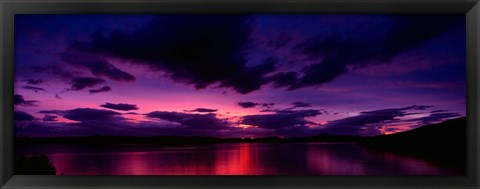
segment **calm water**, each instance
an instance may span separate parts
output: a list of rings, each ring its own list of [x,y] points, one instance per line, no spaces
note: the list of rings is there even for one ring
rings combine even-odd
[[[83,145],[42,145],[16,148],[18,154],[42,153],[47,155],[53,163],[57,170],[57,174],[72,175],[442,175],[457,174],[453,171],[438,166],[421,159],[397,155],[392,153],[381,153],[368,150],[353,143],[296,143],[274,144],[262,144],[242,143],[240,144],[223,144],[177,147],[165,147],[150,145],[89,146]]]

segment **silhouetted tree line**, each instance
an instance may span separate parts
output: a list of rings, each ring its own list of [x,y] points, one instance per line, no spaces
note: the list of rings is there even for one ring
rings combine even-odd
[[[15,160],[14,167],[14,171],[16,175],[55,175],[56,173],[56,169],[53,165],[52,163],[46,155],[42,154],[34,154],[36,155],[26,156],[21,156],[16,158]]]

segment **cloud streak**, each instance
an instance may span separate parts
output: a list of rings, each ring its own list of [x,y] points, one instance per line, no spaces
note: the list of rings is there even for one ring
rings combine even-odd
[[[206,113],[210,113],[217,112],[217,109],[201,108],[197,108],[193,110],[187,110],[187,112],[197,112]]]

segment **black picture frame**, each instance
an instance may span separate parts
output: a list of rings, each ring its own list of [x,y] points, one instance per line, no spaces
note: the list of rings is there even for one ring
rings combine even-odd
[[[480,9],[479,0],[243,0],[239,1],[231,0],[81,0],[2,0],[0,4],[1,22],[0,21],[1,49],[0,53],[1,61],[0,76],[1,80],[0,95],[0,118],[1,122],[0,133],[0,183],[1,189],[25,188],[176,188],[180,189],[193,188],[347,188],[370,188],[374,187],[393,188],[479,188],[479,165],[478,160],[480,156],[479,143],[479,91],[480,71],[479,67],[480,59]],[[14,14],[119,14],[121,13],[135,14],[140,13],[336,13],[381,14],[466,14],[467,24],[467,111],[468,167],[466,176],[411,176],[407,177],[381,176],[39,176],[13,175],[13,106],[14,22]]]

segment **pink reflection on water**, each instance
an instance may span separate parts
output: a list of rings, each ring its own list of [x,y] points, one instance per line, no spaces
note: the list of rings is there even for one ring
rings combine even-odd
[[[358,148],[352,144],[328,143],[318,143],[316,144],[309,144],[307,152],[307,163],[309,172],[313,174],[324,175],[446,175],[451,174],[451,170],[443,169],[427,161],[421,159],[389,152],[376,152],[366,149]]]
[[[148,153],[136,152],[128,152],[128,155],[119,157],[123,157],[119,160],[121,164],[129,163],[125,165],[127,166],[120,166],[114,167],[118,169],[117,170],[116,172],[120,175],[145,175],[149,173],[152,168],[149,164],[151,163],[145,158],[147,154]]]
[[[68,166],[68,162],[70,162],[68,157],[59,157],[59,155],[55,154],[48,154],[48,158],[52,161],[53,164],[56,169],[56,174],[59,175],[63,175]]]
[[[402,169],[407,171],[412,175],[438,175],[445,174],[445,172],[440,169],[432,164],[424,160],[417,158],[405,156],[400,156],[391,152],[381,152],[381,153],[383,160],[389,163],[394,164],[400,165],[401,164]]]
[[[325,175],[365,175],[365,165],[361,161],[361,159],[347,159],[347,157],[343,157],[335,154],[330,150],[323,148],[317,147],[320,145],[333,145],[329,143],[324,143],[322,144],[313,144],[309,145],[307,153],[307,160],[308,168],[310,172]]]

